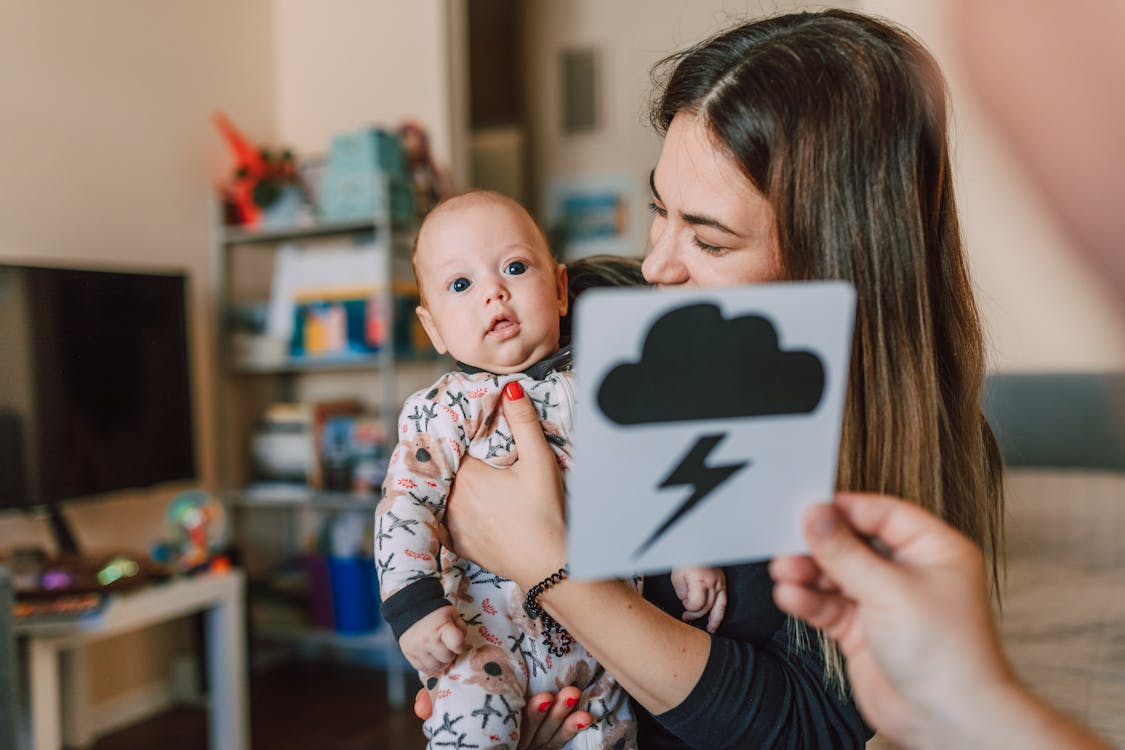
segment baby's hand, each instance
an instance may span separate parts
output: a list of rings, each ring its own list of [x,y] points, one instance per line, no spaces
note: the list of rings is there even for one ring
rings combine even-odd
[[[686,610],[682,617],[686,622],[698,619],[710,611],[706,631],[712,634],[716,631],[725,614],[727,599],[725,587],[725,576],[721,569],[706,567],[689,567],[672,570],[671,581]]]
[[[465,639],[466,627],[455,609],[452,605],[447,605],[428,614],[408,628],[399,639],[399,645],[404,655],[414,668],[431,676],[439,676],[465,649]]]

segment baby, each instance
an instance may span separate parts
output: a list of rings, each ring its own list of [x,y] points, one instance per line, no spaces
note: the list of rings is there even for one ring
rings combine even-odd
[[[383,612],[409,662],[421,672],[435,708],[424,729],[432,747],[516,748],[521,713],[528,696],[574,684],[583,690],[581,707],[596,720],[567,747],[635,747],[635,728],[626,695],[578,643],[562,649],[523,608],[524,593],[514,584],[440,547],[438,529],[445,513],[445,501],[461,460],[468,454],[497,467],[509,467],[516,461],[515,447],[499,403],[503,387],[517,381],[538,407],[544,430],[564,471],[570,466],[574,390],[568,350],[558,351],[561,318],[568,310],[567,269],[554,260],[541,230],[523,208],[509,198],[489,191],[473,191],[442,202],[427,216],[419,231],[413,260],[422,300],[416,312],[437,351],[452,354],[460,368],[407,399],[399,421],[399,443],[392,455],[377,516],[376,555]],[[706,567],[674,570],[674,584],[691,618],[712,611],[708,629],[715,630],[725,602],[723,573]]]

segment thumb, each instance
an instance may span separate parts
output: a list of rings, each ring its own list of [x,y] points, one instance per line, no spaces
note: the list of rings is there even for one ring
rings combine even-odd
[[[898,574],[893,563],[882,557],[866,544],[846,522],[834,506],[826,504],[819,504],[810,509],[805,518],[805,535],[810,547],[811,555],[822,570],[842,588],[850,597],[862,599],[868,593],[882,591],[884,596],[895,585]]]
[[[461,653],[465,643],[465,625],[461,621],[459,616],[455,618],[448,627],[443,628],[440,635],[440,639],[444,646],[455,653]]]
[[[519,461],[529,464],[538,465],[549,464],[554,466],[554,455],[544,435],[537,410],[518,381],[511,381],[503,388],[503,413],[508,422],[518,450]]]

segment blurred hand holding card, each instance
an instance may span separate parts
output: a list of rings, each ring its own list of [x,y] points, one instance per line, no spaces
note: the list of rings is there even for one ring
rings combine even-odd
[[[599,578],[665,570],[691,564],[727,564],[805,550],[799,523],[806,508],[833,495],[854,315],[854,289],[845,282],[827,281],[756,285],[719,289],[632,289],[590,290],[579,299],[575,314],[575,357],[578,385],[574,470],[568,479],[570,566],[574,576]]]

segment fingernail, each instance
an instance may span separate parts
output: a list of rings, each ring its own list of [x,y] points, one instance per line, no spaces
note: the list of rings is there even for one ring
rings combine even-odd
[[[809,513],[809,529],[813,536],[820,538],[827,537],[835,531],[839,522],[838,514],[834,508],[828,505],[819,505],[814,507]]]
[[[522,386],[517,381],[511,381],[503,389],[505,395],[508,400],[518,400],[522,398],[524,394]]]
[[[546,712],[550,708],[552,701],[545,701],[538,705],[538,712]]]
[[[574,698],[568,698],[565,702],[567,708],[572,708],[578,703],[578,699]]]

